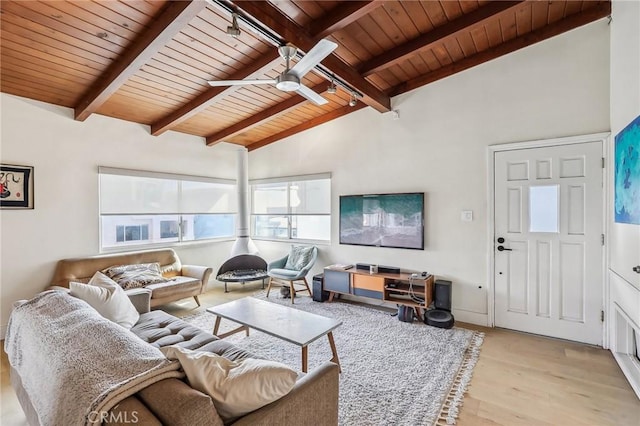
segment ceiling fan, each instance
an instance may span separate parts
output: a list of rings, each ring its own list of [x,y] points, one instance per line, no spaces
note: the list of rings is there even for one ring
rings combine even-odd
[[[208,81],[208,85],[215,86],[249,85],[252,84],[272,84],[280,90],[287,92],[295,92],[312,102],[318,105],[322,105],[328,103],[326,99],[301,83],[303,76],[309,72],[334,50],[337,48],[337,44],[326,39],[322,39],[298,62],[290,69],[290,60],[296,56],[297,50],[295,46],[288,44],[278,48],[279,54],[286,62],[286,69],[275,79],[222,80],[218,81]]]

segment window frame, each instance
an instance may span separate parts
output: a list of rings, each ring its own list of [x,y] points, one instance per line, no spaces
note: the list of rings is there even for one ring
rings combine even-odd
[[[231,211],[211,213],[193,212],[180,212],[144,213],[102,213],[102,188],[101,175],[117,175],[131,177],[153,178],[178,181],[178,203],[182,203],[182,182],[212,183],[233,186],[234,193],[237,185],[236,179],[229,179],[148,171],[109,167],[98,166],[98,192],[99,206],[98,210],[99,248],[99,253],[118,252],[143,249],[197,245],[236,240],[237,231],[238,211],[237,200]],[[178,237],[167,237],[170,241],[161,241],[160,235],[154,243],[151,234],[152,225],[143,225],[128,224],[116,225],[125,227],[125,235],[127,226],[147,226],[148,240],[135,240],[127,241],[125,236],[125,240],[112,246],[105,246],[103,218],[116,216],[132,218],[136,216],[154,218],[152,217],[173,216],[178,223]],[[220,237],[184,240],[185,234],[184,230],[186,223],[185,217],[198,215],[209,216],[233,216],[234,225],[232,235]],[[157,221],[159,235],[161,222],[168,220],[160,217]]]
[[[332,240],[332,188],[331,173],[321,173],[315,174],[291,176],[250,180],[249,201],[249,219],[250,237],[255,240],[296,243],[304,243],[326,245],[330,245]],[[292,212],[291,199],[291,189],[293,183],[313,180],[327,180],[329,184],[329,200],[328,213],[296,213]],[[255,199],[255,190],[257,185],[273,184],[280,183],[286,184],[286,201],[287,199],[286,213],[254,213]],[[294,216],[320,216],[329,217],[329,232],[328,239],[310,239],[294,238],[292,224]],[[257,236],[254,218],[259,216],[272,217],[286,217],[287,223],[287,238]]]
[[[131,224],[127,225],[116,225],[116,242],[119,242],[125,243],[131,241],[145,241],[149,240],[148,235],[149,237],[149,229],[148,231],[149,225],[147,224]],[[136,239],[127,239],[127,228],[138,228],[140,238]],[[122,228],[122,233],[123,239],[122,241],[118,241],[118,235],[119,233],[118,228]],[[145,227],[146,229],[147,239],[142,239],[143,235],[142,228]]]

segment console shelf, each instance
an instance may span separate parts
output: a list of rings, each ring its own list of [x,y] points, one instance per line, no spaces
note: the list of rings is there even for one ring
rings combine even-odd
[[[372,298],[401,305],[409,306],[416,309],[416,313],[420,316],[420,310],[428,307],[432,301],[434,279],[433,275],[421,276],[423,275],[414,276],[415,272],[387,273],[371,273],[367,271],[353,268],[347,269],[329,266],[324,271],[323,290],[330,292],[329,300],[333,301],[335,294],[348,294]],[[411,294],[420,299],[425,301],[420,303],[412,298]]]
[[[411,286],[407,284],[400,284],[396,287],[392,287],[386,286],[385,288],[385,292],[390,292],[405,293],[409,294],[413,292],[420,297],[424,294],[425,288],[424,281],[420,280],[418,284],[413,284],[413,290],[411,290]]]

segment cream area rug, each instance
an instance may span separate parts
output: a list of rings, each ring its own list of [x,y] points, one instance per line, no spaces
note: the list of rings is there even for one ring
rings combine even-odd
[[[389,425],[435,425],[454,424],[467,386],[478,358],[484,334],[457,327],[447,330],[428,326],[421,322],[403,323],[386,311],[344,302],[323,303],[315,302],[308,296],[297,296],[294,305],[275,291],[266,299],[264,291],[253,297],[317,314],[342,320],[342,324],[333,333],[342,370],[340,378],[339,423],[344,426]],[[250,336],[240,333],[225,338],[238,346],[266,359],[279,360],[300,372],[301,366],[301,347],[251,329]],[[324,337],[308,345],[309,370],[332,358],[328,339]],[[205,311],[182,318],[192,324],[211,332],[215,321],[215,316]],[[238,325],[222,319],[220,333],[234,328]]]

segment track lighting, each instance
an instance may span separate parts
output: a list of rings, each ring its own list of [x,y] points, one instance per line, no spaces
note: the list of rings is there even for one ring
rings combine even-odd
[[[238,38],[240,36],[241,32],[238,24],[237,17],[238,16],[236,13],[232,13],[232,25],[227,27],[226,34],[229,35],[234,38]]]
[[[357,102],[357,96],[355,92],[353,92],[352,91],[350,100],[349,102],[349,106],[353,107],[356,106]]]
[[[337,88],[335,82],[335,81],[332,77],[330,84],[327,89],[327,93],[331,94],[335,94],[337,92]]]

